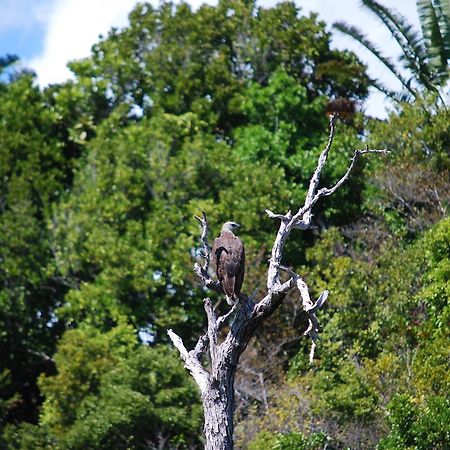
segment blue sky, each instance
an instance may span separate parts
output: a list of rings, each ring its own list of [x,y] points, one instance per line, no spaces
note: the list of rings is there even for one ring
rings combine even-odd
[[[65,66],[69,60],[88,56],[91,47],[101,34],[106,34],[112,26],[119,27],[126,26],[128,14],[137,2],[136,0],[0,0],[0,55],[16,54],[21,58],[23,66],[33,68],[37,73],[40,86],[63,81],[72,75]],[[398,50],[391,36],[377,20],[360,6],[359,0],[296,0],[295,3],[302,8],[305,13],[318,12],[320,18],[329,24],[335,21],[344,20],[359,27],[389,56],[398,56]],[[367,52],[349,38],[336,34],[333,40],[333,45],[339,48],[352,48],[369,66],[369,74],[384,81],[388,85],[394,88],[398,87],[395,78]],[[419,27],[415,0],[399,0],[393,1],[380,0],[384,5],[395,8],[405,16],[410,23]],[[384,117],[386,104],[380,94],[373,93],[367,102],[366,109],[369,114]],[[275,0],[259,0],[261,6],[273,6]],[[202,2],[200,0],[192,0],[188,2],[196,8]],[[215,0],[208,0],[207,3],[214,4]]]
[[[52,2],[48,0],[43,0],[40,4],[38,8],[33,8],[33,3],[38,3],[28,0],[0,0],[0,55],[7,53],[19,55],[23,59],[31,58],[36,55],[40,54],[43,50],[43,46],[46,24],[46,15],[50,10]]]

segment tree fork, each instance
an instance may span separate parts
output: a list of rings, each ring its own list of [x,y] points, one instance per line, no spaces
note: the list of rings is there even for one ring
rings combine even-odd
[[[304,334],[310,336],[312,342],[309,362],[313,362],[318,325],[316,313],[322,306],[330,293],[326,289],[314,303],[311,299],[308,286],[301,276],[281,264],[285,244],[292,230],[297,228],[303,230],[311,228],[312,208],[321,197],[332,195],[348,178],[359,156],[366,153],[389,153],[384,149],[380,150],[364,149],[355,151],[346,172],[336,184],[330,188],[319,188],[320,175],[325,164],[334,139],[336,115],[331,115],[329,139],[325,148],[320,155],[314,172],[311,178],[307,195],[303,206],[294,214],[290,211],[285,214],[276,214],[266,209],[268,216],[281,221],[272,249],[267,276],[267,293],[258,301],[241,293],[239,300],[226,315],[217,317],[210,299],[204,298],[204,306],[208,322],[207,332],[200,337],[194,349],[188,352],[180,337],[168,329],[168,335],[179,352],[181,358],[200,388],[205,420],[204,429],[206,450],[232,450],[234,446],[233,436],[234,396],[234,379],[240,356],[247,346],[257,327],[281,305],[288,291],[297,287],[304,311],[308,317],[309,325]],[[222,293],[220,284],[211,278],[208,271],[211,251],[207,240],[208,228],[206,215],[203,211],[202,218],[196,216],[202,227],[201,239],[204,246],[204,266],[195,263],[194,270],[206,287]],[[222,343],[218,344],[218,334],[223,325],[234,314],[231,326]],[[208,353],[209,359],[209,369],[205,368],[200,359]],[[281,282],[280,271],[288,272],[290,278],[285,283]]]

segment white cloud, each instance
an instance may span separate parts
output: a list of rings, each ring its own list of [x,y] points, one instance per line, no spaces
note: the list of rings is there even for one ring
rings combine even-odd
[[[0,28],[3,32],[8,29],[25,28],[30,28],[34,26],[43,24],[48,20],[48,16],[52,8],[52,4],[53,0],[42,0],[38,2],[34,2],[29,0],[1,0]]]
[[[33,68],[37,73],[38,81],[41,86],[64,81],[73,75],[66,66],[69,61],[89,56],[92,45],[97,41],[100,34],[106,35],[113,26],[119,28],[128,24],[128,15],[138,2],[137,0],[53,0],[53,9],[47,17],[46,31],[43,52],[32,60],[27,62],[27,66]],[[194,0],[189,3],[195,8],[204,2],[200,0]],[[213,4],[217,1],[207,1],[206,3]],[[16,0],[5,0],[11,4]]]
[[[27,63],[38,73],[38,82],[42,87],[50,83],[61,82],[72,76],[66,66],[67,61],[88,56],[92,45],[97,41],[100,34],[106,35],[112,26],[121,27],[126,25],[128,14],[136,3],[136,0],[59,0],[54,3],[54,10],[49,14],[44,43],[43,53]]]

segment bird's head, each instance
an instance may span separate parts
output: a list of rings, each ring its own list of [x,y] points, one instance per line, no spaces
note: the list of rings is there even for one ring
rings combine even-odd
[[[233,232],[239,228],[240,226],[238,223],[229,221],[230,222],[225,222],[222,227],[222,232],[225,231],[229,231]]]

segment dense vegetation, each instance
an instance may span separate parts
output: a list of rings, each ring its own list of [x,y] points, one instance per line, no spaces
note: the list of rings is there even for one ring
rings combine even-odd
[[[292,3],[282,3],[270,9],[256,8],[252,2],[222,0],[217,7],[204,6],[194,13],[186,4],[138,5],[130,15],[130,27],[112,31],[93,46],[91,57],[70,64],[75,80],[40,90],[30,72],[11,73],[12,56],[0,59],[0,68],[13,75],[0,83],[0,448],[43,449],[201,448],[202,413],[196,388],[167,340],[165,330],[171,326],[190,344],[204,328],[203,291],[191,270],[200,247],[198,226],[192,216],[205,209],[215,234],[226,219],[240,222],[247,255],[246,291],[253,291],[263,279],[275,224],[265,217],[264,208],[282,212],[298,204],[305,194],[309,177],[327,136],[327,113],[339,108],[342,120],[322,183],[327,186],[343,173],[352,150],[366,144],[391,150],[389,158],[361,162],[348,184],[333,197],[319,204],[315,214],[316,232],[293,235],[284,261],[306,276],[317,293],[326,287],[332,292],[320,320],[322,327],[315,366],[308,366],[308,343],[302,336],[304,321],[295,296],[259,332],[243,356],[237,383],[238,416],[235,430],[239,448],[264,449],[378,448],[448,449],[450,413],[449,336],[450,221],[446,218],[450,194],[449,113],[434,91],[423,90],[412,103],[398,104],[387,121],[373,120],[356,111],[367,95],[370,81],[355,54],[330,49],[330,35],[314,15],[305,18]]]

